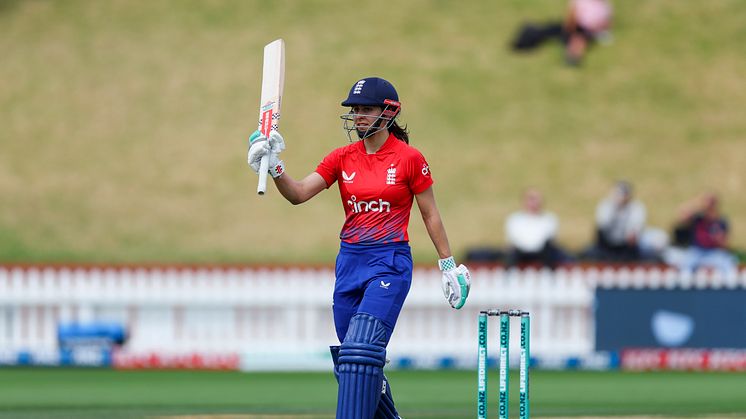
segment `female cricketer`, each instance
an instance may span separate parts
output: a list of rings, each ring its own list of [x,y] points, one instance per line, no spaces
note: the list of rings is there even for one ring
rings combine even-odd
[[[351,109],[341,117],[351,144],[334,150],[325,157],[313,172],[301,180],[295,180],[288,175],[278,155],[285,147],[283,137],[275,131],[267,138],[257,131],[250,138],[248,164],[258,173],[262,156],[269,156],[269,172],[281,194],[292,204],[303,203],[338,182],[345,219],[340,235],[341,243],[336,262],[333,301],[333,314],[336,332],[342,345],[330,347],[339,384],[336,419],[399,419],[383,369],[386,358],[386,348],[411,285],[413,266],[407,231],[412,204],[416,200],[426,228],[438,254],[444,294],[449,304],[457,310],[463,306],[469,293],[470,279],[468,269],[463,265],[456,266],[433,194],[431,171],[423,155],[409,144],[408,132],[395,121],[401,109],[398,95],[392,84],[381,78],[372,77],[359,80],[352,87],[342,105]]]

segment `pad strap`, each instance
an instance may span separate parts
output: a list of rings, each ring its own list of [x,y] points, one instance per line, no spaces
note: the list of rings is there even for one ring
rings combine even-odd
[[[394,404],[391,391],[390,386],[386,377],[384,375],[383,382],[382,394],[375,414],[374,419],[398,419],[400,418]]]

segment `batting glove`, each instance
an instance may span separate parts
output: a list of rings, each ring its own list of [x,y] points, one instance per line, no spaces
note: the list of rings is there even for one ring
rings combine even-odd
[[[462,264],[457,267],[453,257],[449,257],[444,259],[439,259],[438,263],[439,268],[442,272],[442,288],[446,299],[451,306],[455,309],[459,309],[464,306],[470,290],[470,275],[468,269]]]
[[[250,167],[258,174],[260,169],[262,156],[269,155],[269,173],[273,178],[277,178],[284,173],[284,162],[278,158],[278,154],[285,149],[285,145],[283,137],[276,131],[272,131],[268,140],[261,132],[257,130],[249,137],[249,147],[247,161]]]

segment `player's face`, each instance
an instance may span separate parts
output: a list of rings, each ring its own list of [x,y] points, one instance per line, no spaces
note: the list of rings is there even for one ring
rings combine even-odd
[[[370,105],[353,105],[348,113],[341,115],[341,118],[344,122],[343,126],[351,143],[353,140],[351,133],[354,132],[357,134],[357,140],[365,139],[387,128],[390,124],[390,118],[383,118],[382,115],[384,108],[380,106]]]
[[[356,105],[352,107],[351,112],[354,116],[354,122],[355,126],[358,131],[365,131],[372,127],[378,119],[382,112],[382,108],[377,106],[363,105]]]

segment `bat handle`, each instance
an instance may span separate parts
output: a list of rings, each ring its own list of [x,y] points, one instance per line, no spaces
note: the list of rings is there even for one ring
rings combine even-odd
[[[269,157],[270,156],[266,155],[262,157],[260,164],[259,177],[257,189],[257,193],[260,195],[264,195],[266,191],[267,179],[268,172],[269,166]]]

